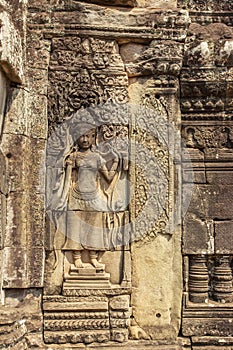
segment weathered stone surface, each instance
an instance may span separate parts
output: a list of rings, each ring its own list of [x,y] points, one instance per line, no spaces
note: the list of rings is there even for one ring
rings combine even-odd
[[[207,183],[212,184],[221,184],[225,186],[227,185],[231,185],[233,181],[233,173],[230,171],[225,171],[220,168],[219,171],[210,171],[212,170],[207,168],[206,173],[206,175]]]
[[[209,222],[201,220],[200,218],[195,217],[195,215],[187,214],[184,219],[184,229],[183,233],[184,235],[183,248],[183,252],[187,254],[206,254],[210,249],[210,253],[213,253],[213,248],[209,247],[210,243],[211,243],[210,238],[214,236],[214,231],[213,222],[209,221]]]
[[[208,218],[212,219],[216,218],[220,220],[223,219],[229,219],[233,216],[230,196],[232,188],[232,185],[227,185],[225,186],[221,184],[207,185],[200,185],[194,185],[192,193],[192,199],[190,203],[189,210],[188,212],[194,214],[200,219]],[[186,187],[184,184],[184,191]],[[187,188],[188,191],[188,185]]]
[[[232,254],[232,247],[233,239],[232,235],[233,223],[230,221],[219,221],[215,223],[215,252],[218,254]]]
[[[211,349],[215,350],[220,349],[218,348],[229,350],[232,346],[232,337],[216,337],[210,336],[202,337],[194,336],[196,337],[192,337],[193,348],[196,349],[200,349],[201,346],[204,349],[210,350]]]
[[[175,0],[140,0],[36,1],[0,0],[1,35],[0,66],[6,74],[7,81],[0,98],[5,99],[4,95],[7,89],[7,104],[5,113],[4,102],[0,103],[1,164],[0,185],[1,206],[0,239],[0,288],[1,302],[5,304],[0,323],[0,343],[13,349],[92,349],[166,349],[171,350],[232,348],[231,327],[233,289],[231,236],[232,226],[232,164],[233,146],[232,117],[233,77],[232,5],[230,1],[178,1],[178,8]],[[64,235],[53,226],[56,220],[45,223],[46,200],[45,193],[45,151],[48,132],[66,120],[74,111],[108,101],[120,103],[122,110],[129,99],[132,104],[143,104],[155,112],[152,119],[148,114],[136,113],[130,126],[126,123],[132,143],[130,147],[131,165],[127,177],[135,191],[126,214],[135,222],[136,242],[114,251],[107,251],[101,260],[107,270],[102,275],[111,274],[104,289],[98,271],[90,271],[90,266],[85,270],[89,277],[84,281],[100,288],[78,288],[72,252],[63,253]],[[159,117],[164,116],[177,130],[181,127],[192,165],[187,154],[176,153],[169,133],[169,151],[143,129],[139,131],[140,121],[154,133],[161,134]],[[184,214],[192,193],[192,198],[183,225],[182,245],[180,222],[174,218],[174,208],[180,216],[181,206]],[[153,200],[152,216],[145,212],[141,218],[135,220],[144,209],[149,195]],[[181,158],[183,175],[183,200],[181,205],[178,185]],[[181,244],[184,256],[184,305],[181,313],[182,273]],[[139,142],[152,157],[139,153]],[[63,286],[64,276],[73,287],[65,290]],[[155,155],[160,167],[148,165]],[[148,182],[154,186],[156,195],[148,191]],[[144,230],[153,215],[153,223],[148,231]],[[44,288],[45,297],[42,305],[40,288]],[[183,337],[179,340],[181,316]],[[143,165],[140,170],[136,165],[140,160]],[[154,224],[161,209],[163,213]],[[88,256],[81,257],[89,264]],[[60,150],[66,147],[61,141]]]
[[[179,326],[179,318],[175,315],[179,314],[179,307],[178,300],[180,297],[179,293],[181,280],[179,273],[179,254],[176,255],[176,264],[166,258],[173,254],[173,243],[171,238],[169,241],[168,237],[158,237],[151,245],[141,246],[133,245],[133,292],[132,297],[133,313],[137,325],[145,331],[147,335],[153,339],[172,338],[174,337]],[[174,277],[176,282],[171,285]],[[159,263],[163,260],[163,266]],[[146,304],[144,300],[146,294]]]
[[[16,29],[8,12],[6,11],[1,11],[0,15],[1,25],[1,46],[0,59],[1,65],[4,70],[11,80],[18,82],[21,82],[23,78],[24,64],[23,57],[24,59],[21,34],[18,29]],[[24,17],[25,20],[25,14]]]
[[[137,0],[137,6],[140,7],[149,7],[156,8],[164,10],[174,8],[176,8],[177,2],[176,0],[169,0],[171,1],[162,0],[158,1],[154,0]]]

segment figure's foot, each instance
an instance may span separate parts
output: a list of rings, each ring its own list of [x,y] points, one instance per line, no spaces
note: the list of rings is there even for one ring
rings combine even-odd
[[[105,268],[105,264],[103,264],[99,262],[98,261],[96,258],[92,258],[91,260],[91,264],[97,269],[99,269],[104,270]]]
[[[81,258],[76,258],[75,260],[74,258],[74,263],[75,267],[79,268],[83,268],[84,266],[81,260]]]

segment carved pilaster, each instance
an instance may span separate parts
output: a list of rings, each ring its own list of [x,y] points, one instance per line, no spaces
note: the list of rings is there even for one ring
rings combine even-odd
[[[207,257],[199,255],[197,256],[191,256],[190,258],[189,271],[189,300],[196,303],[205,303],[208,299],[208,283],[209,281],[207,263]]]
[[[220,256],[222,257],[217,257],[215,260],[215,264],[213,276],[213,296],[214,300],[221,302],[232,302],[233,300],[233,279],[232,272],[230,264],[231,258],[228,256]]]

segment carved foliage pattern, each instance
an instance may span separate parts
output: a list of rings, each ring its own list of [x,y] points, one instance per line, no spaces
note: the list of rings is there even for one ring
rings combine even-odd
[[[60,123],[74,112],[80,109],[106,102],[110,102],[123,103],[127,102],[128,96],[127,88],[128,82],[127,76],[124,70],[124,65],[118,52],[118,48],[113,40],[108,40],[93,38],[84,39],[79,37],[66,37],[62,38],[53,39],[50,63],[48,99],[49,103],[48,110],[50,125]]]
[[[145,49],[135,62],[126,64],[126,70],[130,76],[147,75],[151,74],[152,75],[156,74],[156,76],[171,76],[175,77],[179,75],[181,67],[182,61],[182,45],[177,43],[178,42],[170,41],[165,45],[161,40],[155,40],[151,42],[150,46]]]
[[[147,91],[142,99],[143,104],[146,108],[141,110],[136,120],[136,124],[134,132],[137,149],[135,161],[137,165],[136,169],[135,192],[135,214],[137,218],[135,229],[136,240],[141,239],[143,243],[154,239],[157,235],[166,233],[168,221],[168,207],[169,203],[168,192],[169,162],[168,139],[167,111],[159,99],[156,99],[152,91]]]
[[[196,148],[233,148],[233,132],[231,127],[227,126],[192,126],[188,126],[183,129],[183,136],[188,147]]]

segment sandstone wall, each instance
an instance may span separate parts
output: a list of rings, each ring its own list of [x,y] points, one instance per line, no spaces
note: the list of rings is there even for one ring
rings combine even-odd
[[[232,69],[233,62],[232,23],[232,5],[230,1],[190,1],[104,0],[76,1],[36,0],[20,1],[0,0],[0,134],[0,178],[1,210],[0,241],[0,293],[1,297],[0,320],[0,347],[51,349],[91,348],[154,349],[214,349],[224,342],[226,350],[232,347],[232,331],[231,318],[233,294],[232,283],[232,206],[231,202],[232,176]],[[130,217],[135,219],[143,209],[149,194],[147,177],[152,167],[148,165],[155,156],[164,175],[166,187],[152,193],[153,215],[157,215],[158,202],[164,199],[158,220],[145,230],[146,224],[151,218],[149,211],[135,224],[134,229],[138,238],[123,252],[106,252],[104,262],[115,284],[119,279],[121,253],[125,264],[122,283],[115,295],[102,291],[88,295],[79,291],[64,296],[62,290],[67,264],[61,249],[64,237],[59,235],[54,246],[55,230],[46,213],[46,145],[56,127],[62,124],[76,111],[108,102],[117,104],[123,107],[129,104],[151,109],[156,114],[137,113],[129,129],[131,144],[131,164],[128,177],[135,189],[129,209]],[[100,300],[113,315],[127,313],[129,321],[110,320],[108,333],[96,320],[88,322],[91,313],[86,312],[86,301],[92,302],[98,310]],[[178,133],[181,129],[186,148],[182,155],[174,150],[177,145],[167,130],[169,151],[155,135],[161,131],[161,117]],[[72,319],[72,311],[57,309],[62,300],[67,309],[71,303],[77,308],[85,308],[87,322],[80,323]],[[188,210],[181,226],[181,218],[183,209]],[[146,151],[141,155],[138,145],[142,145]],[[73,345],[68,344],[74,332]],[[76,334],[82,333],[82,344]],[[106,345],[101,339],[107,335]],[[84,323],[93,328],[82,328]],[[59,263],[54,267],[57,255]],[[147,126],[151,134],[146,134]],[[181,174],[183,187],[181,194]]]

